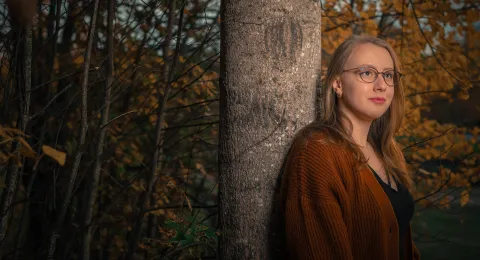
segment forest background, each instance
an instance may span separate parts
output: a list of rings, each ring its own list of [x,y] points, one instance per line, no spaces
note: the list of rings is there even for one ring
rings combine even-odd
[[[217,228],[218,155],[220,24],[220,0],[120,0],[90,1],[40,0],[0,1],[0,186],[2,193],[0,208],[0,232],[1,256],[6,259],[42,259],[48,256],[58,259],[215,259],[219,232]],[[414,238],[424,259],[478,259],[480,255],[480,193],[478,189],[480,178],[480,4],[475,0],[443,1],[337,1],[323,0],[322,5],[322,36],[317,45],[322,49],[322,72],[326,69],[335,47],[351,34],[368,34],[384,38],[395,48],[403,64],[407,114],[402,127],[397,135],[416,184],[414,195],[417,204],[414,219]]]

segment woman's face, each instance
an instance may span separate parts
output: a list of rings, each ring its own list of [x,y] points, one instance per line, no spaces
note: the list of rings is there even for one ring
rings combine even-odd
[[[346,63],[343,69],[348,70],[356,68],[363,68],[368,70],[356,70],[343,72],[340,77],[335,80],[333,84],[334,89],[337,93],[341,93],[341,98],[338,99],[339,103],[339,108],[350,119],[370,122],[378,118],[386,112],[392,101],[394,94],[394,87],[387,85],[381,73],[377,77],[373,82],[369,83],[362,81],[361,75],[365,78],[375,76],[369,68],[373,68],[380,72],[392,71],[394,68],[394,63],[389,53],[385,48],[377,46],[373,44],[368,43],[356,46]]]

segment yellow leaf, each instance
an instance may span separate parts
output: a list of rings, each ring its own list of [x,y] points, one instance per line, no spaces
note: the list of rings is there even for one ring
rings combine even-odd
[[[127,203],[127,205],[123,207],[123,213],[129,213],[133,212],[131,205],[128,205]]]
[[[13,134],[16,134],[22,136],[26,136],[21,130],[13,128],[3,127],[2,127],[4,131],[8,133],[9,132]]]
[[[28,143],[28,142],[23,139],[23,138],[20,137],[15,139],[20,142],[27,150],[33,152],[31,153],[35,153],[31,147]]]
[[[35,159],[36,155],[36,153],[34,151],[23,146],[19,149],[21,155],[25,157],[26,157],[30,158]]]
[[[3,143],[8,143],[14,139],[12,138],[7,138],[2,141],[0,141],[0,145],[5,144]]]
[[[52,158],[58,162],[61,166],[64,166],[66,159],[66,153],[64,152],[59,151],[49,146],[45,145],[42,146],[42,151],[48,156]]]
[[[0,165],[4,164],[8,161],[11,156],[10,155],[6,155],[6,154],[0,151]],[[0,182],[0,186],[2,183],[4,182]]]
[[[402,12],[403,10],[402,11],[403,5],[403,1],[394,1],[394,7],[397,12]]]
[[[9,135],[4,131],[2,126],[0,124],[0,136],[3,137],[9,137]]]
[[[426,175],[430,176],[431,174],[431,173],[425,170],[420,168],[418,171],[425,175]]]
[[[196,167],[205,177],[207,174],[207,173],[204,167],[201,163],[196,163]]]
[[[139,243],[139,245],[138,246],[142,249],[147,250],[152,248],[152,247],[148,245],[143,243]]]
[[[468,203],[469,199],[469,194],[467,190],[463,190],[461,193],[461,197],[460,202],[462,207],[466,205]]]
[[[171,180],[172,181],[168,181],[166,186],[169,188],[174,189],[172,188],[176,188],[176,186],[175,182]]]
[[[458,93],[458,97],[459,99],[468,100],[470,97],[468,91],[463,90]]]
[[[185,198],[187,202],[188,206],[190,210],[191,212],[192,210],[192,206],[189,199],[188,198],[188,197],[185,193]]]
[[[82,64],[83,64],[84,60],[84,59],[83,55],[78,55],[74,60],[73,62],[78,66]]]

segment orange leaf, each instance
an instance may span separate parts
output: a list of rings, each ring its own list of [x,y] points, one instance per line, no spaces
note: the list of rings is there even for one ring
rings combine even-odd
[[[49,146],[45,145],[42,146],[42,151],[48,156],[52,158],[58,162],[61,166],[64,166],[66,159],[66,153],[64,152],[59,151]]]
[[[461,193],[461,197],[460,202],[462,207],[466,205],[468,203],[469,199],[469,194],[467,190],[463,190]]]

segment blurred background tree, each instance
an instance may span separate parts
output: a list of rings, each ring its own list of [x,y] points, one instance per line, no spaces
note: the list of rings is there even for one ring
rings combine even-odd
[[[215,258],[218,237],[217,226],[218,83],[220,38],[220,0],[147,0],[97,1],[74,1],[56,0],[24,1],[0,1],[0,147],[0,182],[2,193],[0,222],[1,254],[5,259],[44,259],[51,253],[58,259],[110,259]],[[322,70],[326,69],[332,52],[339,43],[352,34],[371,34],[385,39],[393,45],[402,60],[407,99],[407,115],[398,136],[416,183],[415,196],[417,203],[414,227],[415,238],[424,259],[478,259],[480,255],[480,226],[475,216],[480,216],[480,195],[478,191],[480,172],[480,72],[480,4],[475,0],[443,1],[336,1],[322,0],[322,38],[317,41],[322,51]],[[30,23],[32,6],[35,14]]]

